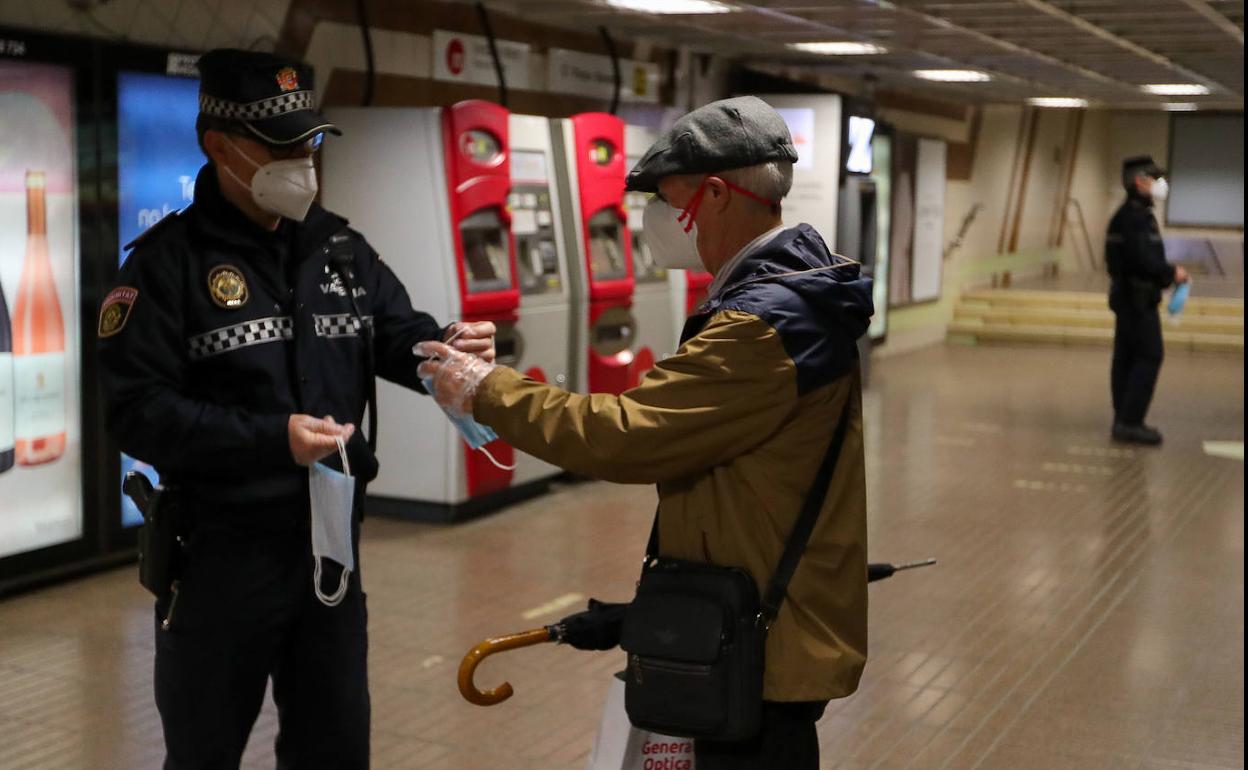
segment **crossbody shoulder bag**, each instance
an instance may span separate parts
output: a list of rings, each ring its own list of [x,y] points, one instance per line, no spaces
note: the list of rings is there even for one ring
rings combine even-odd
[[[658,556],[658,519],[657,512],[635,598],[625,614],[621,644],[627,655],[625,709],[633,725],[658,733],[696,739],[735,741],[753,737],[760,727],[765,640],[815,526],[846,437],[855,390],[850,393],[832,439],[763,597],[752,577],[744,570]]]

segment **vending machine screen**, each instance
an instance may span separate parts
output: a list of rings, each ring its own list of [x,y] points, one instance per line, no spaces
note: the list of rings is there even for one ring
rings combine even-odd
[[[598,211],[589,219],[589,251],[591,272],[594,280],[605,280],[622,279],[627,277],[627,266],[625,262],[625,247],[620,219],[614,207]]]
[[[511,277],[506,228],[498,210],[492,208],[479,211],[466,218],[460,225],[468,293],[505,290],[511,288]]]
[[[155,223],[192,203],[196,174],[205,161],[197,143],[195,124],[198,111],[198,80],[150,73],[122,72],[118,76],[118,265],[124,263],[128,255],[124,247]],[[127,472],[137,470],[149,476],[155,485],[160,478],[151,466],[123,454],[121,462],[122,480]],[[121,498],[122,525],[128,527],[142,523],[141,513],[124,493]]]
[[[79,228],[74,71],[60,65],[0,60],[0,494],[4,515],[0,515],[0,558],[76,540],[83,535],[79,320]]]

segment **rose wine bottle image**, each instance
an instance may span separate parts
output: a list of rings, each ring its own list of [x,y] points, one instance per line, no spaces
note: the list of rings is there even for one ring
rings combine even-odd
[[[14,387],[12,345],[12,329],[8,307],[2,285],[0,288],[0,474],[12,468],[15,462],[14,403]]]
[[[55,461],[64,453],[66,444],[65,371],[65,341],[63,317],[53,278],[47,235],[45,175],[39,171],[26,171],[28,236],[25,259],[15,299],[12,325],[14,386],[15,459],[18,465],[29,466]]]

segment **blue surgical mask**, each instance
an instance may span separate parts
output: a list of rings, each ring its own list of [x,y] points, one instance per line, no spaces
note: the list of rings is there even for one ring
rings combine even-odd
[[[1183,312],[1190,290],[1190,282],[1186,282],[1177,286],[1173,291],[1167,307],[1168,311],[1171,316],[1176,316]]]
[[[498,439],[498,435],[490,428],[477,422],[471,416],[454,414],[443,407],[443,412],[456,428],[464,440],[472,450],[482,451],[493,464],[502,470],[515,470],[515,465],[508,466],[499,462],[484,446]],[[422,383],[431,397],[435,397],[435,388],[432,378],[422,378]]]

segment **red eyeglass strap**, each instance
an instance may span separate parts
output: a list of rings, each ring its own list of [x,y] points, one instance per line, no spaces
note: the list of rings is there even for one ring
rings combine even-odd
[[[703,180],[696,192],[678,218],[678,222],[684,223],[684,230],[687,234],[692,229],[696,215],[704,196],[707,182],[712,177],[708,175]],[[717,177],[730,189],[742,194],[751,199],[762,204],[772,207],[779,205],[779,201],[767,199],[756,194],[721,177]]]

